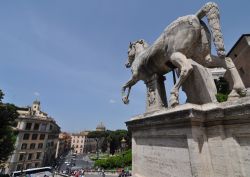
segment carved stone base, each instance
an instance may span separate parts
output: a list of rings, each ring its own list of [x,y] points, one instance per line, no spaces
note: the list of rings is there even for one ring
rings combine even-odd
[[[162,109],[163,107],[167,107],[167,101],[165,87],[164,83],[165,77],[163,76],[157,75],[155,74],[150,80],[145,83],[147,88],[146,112],[150,112]]]
[[[221,103],[213,103],[201,105],[187,104],[178,106],[172,109],[163,109],[159,111],[138,116],[127,122],[126,123],[132,134],[132,169],[133,177],[237,177],[247,177],[250,173],[250,98],[243,98],[236,101]]]
[[[217,90],[211,73],[208,69],[204,67],[192,60],[189,60],[189,61],[193,67],[193,71],[192,72],[185,81],[182,86],[183,91],[186,93],[187,97],[187,101],[188,103],[199,104],[203,104],[213,102],[217,102],[216,98]]]

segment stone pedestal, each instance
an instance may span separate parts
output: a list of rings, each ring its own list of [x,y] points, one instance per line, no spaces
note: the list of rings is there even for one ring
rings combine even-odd
[[[165,77],[160,75],[156,75],[155,73],[152,78],[145,83],[147,88],[146,106],[146,112],[149,112],[159,110],[163,108],[163,107],[167,107],[167,101],[165,87],[164,83]]]
[[[182,86],[183,91],[186,93],[187,97],[187,102],[189,103],[198,104],[202,104],[214,102],[217,102],[216,96],[217,92],[217,90],[211,73],[209,69],[201,65],[194,61],[189,59],[189,61],[193,67],[193,71],[191,73],[185,81]]]
[[[132,169],[133,177],[245,177],[250,176],[250,98],[243,98],[236,101],[221,103],[213,103],[201,105],[187,104],[178,106],[172,109],[163,109],[159,111],[148,113],[134,117],[126,123],[128,127],[132,132]]]

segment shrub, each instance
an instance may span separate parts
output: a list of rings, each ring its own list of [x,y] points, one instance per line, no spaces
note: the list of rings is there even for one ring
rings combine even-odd
[[[132,160],[132,153],[131,149],[127,151],[126,151],[123,153],[115,156],[109,157],[105,159],[100,159],[96,161],[95,162],[95,167],[100,167],[106,169],[122,168],[126,166],[131,166]]]

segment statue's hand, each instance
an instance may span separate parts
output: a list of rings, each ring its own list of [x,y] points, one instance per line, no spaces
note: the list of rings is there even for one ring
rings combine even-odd
[[[122,101],[125,103],[123,104],[128,104],[129,102],[129,100],[127,96],[123,96]]]

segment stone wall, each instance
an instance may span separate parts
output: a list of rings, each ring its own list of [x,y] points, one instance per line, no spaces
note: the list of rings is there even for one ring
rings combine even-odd
[[[132,146],[133,164],[132,166],[133,176],[138,177],[187,177],[191,176],[202,177],[245,177],[250,176],[250,98],[243,98],[238,100],[224,103],[213,103],[201,105],[187,104],[179,106],[173,109],[166,109],[159,111],[136,116],[126,123],[128,127],[132,132]]]

